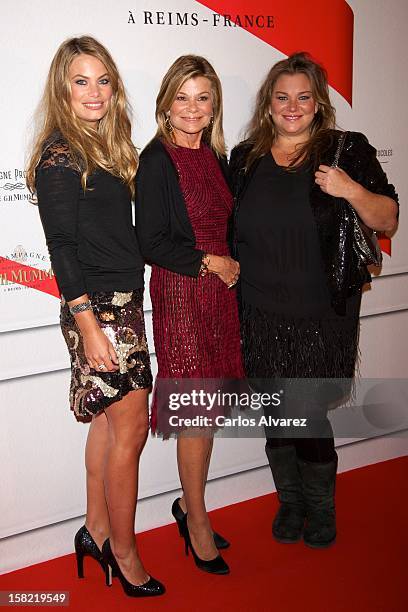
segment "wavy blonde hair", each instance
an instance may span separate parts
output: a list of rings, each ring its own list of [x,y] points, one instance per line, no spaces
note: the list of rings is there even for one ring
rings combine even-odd
[[[82,185],[85,190],[88,176],[98,167],[122,179],[127,185],[134,196],[134,180],[138,165],[138,157],[137,152],[131,140],[130,108],[128,103],[124,86],[115,63],[107,49],[95,39],[89,36],[65,40],[56,52],[50,67],[39,111],[39,132],[34,143],[27,170],[27,185],[31,192],[35,194],[35,172],[47,142],[55,131],[59,131],[67,142],[71,153],[77,162],[82,174]],[[97,131],[76,116],[71,106],[71,89],[69,77],[69,69],[73,59],[82,54],[90,55],[98,59],[104,64],[111,83],[113,92],[106,115],[99,121]]]
[[[195,55],[186,55],[178,58],[170,67],[164,77],[156,101],[156,110],[155,115],[158,126],[156,137],[166,140],[169,144],[174,144],[171,137],[171,131],[168,127],[167,114],[177,95],[185,82],[191,78],[204,77],[210,80],[213,109],[213,122],[204,130],[202,138],[214,151],[219,156],[226,155],[226,148],[223,130],[223,111],[222,88],[219,78],[211,64],[203,57]]]
[[[327,144],[331,130],[335,128],[335,109],[330,102],[327,74],[324,68],[316,62],[312,60],[309,54],[305,52],[298,52],[276,63],[268,73],[257,94],[255,110],[246,133],[246,139],[252,146],[247,162],[247,170],[255,160],[264,155],[270,150],[277,137],[277,131],[273,122],[270,112],[273,91],[277,80],[280,76],[285,74],[292,75],[300,73],[305,74],[310,80],[312,94],[318,108],[311,125],[309,140],[298,147],[296,154],[291,162],[290,167],[296,166],[302,161],[313,159],[315,165],[319,163],[320,152]]]

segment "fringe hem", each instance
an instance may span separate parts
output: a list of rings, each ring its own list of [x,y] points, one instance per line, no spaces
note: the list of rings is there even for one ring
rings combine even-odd
[[[351,308],[351,312],[342,317],[334,314],[320,319],[292,319],[264,312],[255,306],[247,303],[242,304],[241,316],[244,364],[247,376],[253,378],[354,378],[358,353],[359,329],[359,301],[355,300],[356,306]]]

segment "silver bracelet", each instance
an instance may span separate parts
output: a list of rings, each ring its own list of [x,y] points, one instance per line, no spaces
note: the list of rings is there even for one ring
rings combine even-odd
[[[80,303],[77,304],[69,308],[70,313],[73,315],[83,312],[87,310],[92,310],[92,306],[90,301],[88,299],[88,301]]]

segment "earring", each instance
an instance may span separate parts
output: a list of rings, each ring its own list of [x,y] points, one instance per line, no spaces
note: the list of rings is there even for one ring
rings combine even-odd
[[[210,130],[212,130],[214,122],[214,118],[212,115],[210,118],[210,121],[208,125],[207,124],[207,129]]]
[[[170,116],[170,112],[166,113],[165,126],[169,133],[173,132],[174,128],[172,124],[171,125]]]

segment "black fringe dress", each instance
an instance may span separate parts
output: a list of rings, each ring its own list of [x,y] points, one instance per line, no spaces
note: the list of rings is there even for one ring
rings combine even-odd
[[[241,267],[241,314],[243,349],[246,373],[250,379],[303,378],[353,378],[358,350],[359,318],[361,291],[347,299],[346,316],[339,316],[331,306],[329,292],[324,272],[317,231],[309,200],[309,194],[314,178],[311,168],[304,167],[291,171],[277,165],[271,153],[262,158],[242,198],[238,212],[236,233],[238,254]]]

